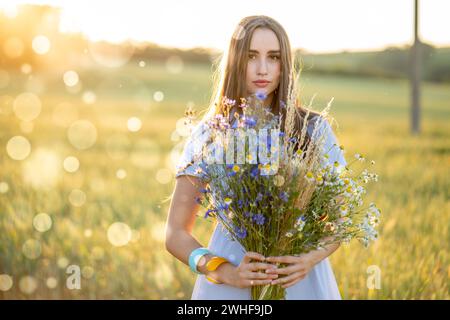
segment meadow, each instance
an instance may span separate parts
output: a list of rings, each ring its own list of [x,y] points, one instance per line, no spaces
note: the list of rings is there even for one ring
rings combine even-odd
[[[0,299],[190,299],[196,275],[164,249],[165,224],[174,183],[174,165],[181,150],[186,129],[183,123],[184,110],[189,106],[198,111],[204,110],[211,94],[211,65],[187,64],[177,72],[163,64],[131,62],[119,69],[78,69],[79,84],[68,89],[60,74],[13,75],[10,86],[0,90]],[[346,157],[351,158],[357,152],[376,162],[374,169],[379,176],[379,182],[370,187],[367,198],[376,203],[382,214],[379,240],[366,250],[357,242],[341,246],[330,258],[343,299],[449,299],[450,145],[450,84],[422,83],[422,133],[416,137],[409,133],[409,83],[405,80],[305,74],[300,79],[301,96],[306,106],[314,94],[313,109],[320,110],[334,97],[331,111],[338,124],[335,129],[339,142],[345,146]],[[24,92],[31,92],[40,99],[41,109],[32,121],[23,120],[36,110],[23,109],[21,113],[13,108],[15,98]],[[199,214],[194,231],[195,237],[206,247],[214,227]],[[368,269],[374,265],[381,271],[379,288],[369,289],[367,285]],[[70,288],[72,277],[69,266],[81,271],[80,288]]]

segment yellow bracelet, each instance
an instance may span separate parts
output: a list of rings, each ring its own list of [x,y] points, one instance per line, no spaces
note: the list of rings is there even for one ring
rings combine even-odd
[[[206,269],[209,271],[213,271],[217,269],[222,263],[229,262],[228,260],[222,257],[216,256],[214,256],[208,261],[206,265]],[[222,284],[222,282],[220,282],[214,279],[207,276],[206,277],[207,280],[216,284]]]

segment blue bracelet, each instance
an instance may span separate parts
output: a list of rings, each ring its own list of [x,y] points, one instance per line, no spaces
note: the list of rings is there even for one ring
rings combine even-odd
[[[198,274],[200,274],[202,273],[197,270],[197,265],[201,257],[207,254],[211,254],[211,253],[208,249],[203,247],[199,247],[199,248],[193,250],[190,255],[189,258],[189,265],[192,271]]]

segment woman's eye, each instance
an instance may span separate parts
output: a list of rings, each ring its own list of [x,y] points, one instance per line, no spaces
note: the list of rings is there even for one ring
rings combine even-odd
[[[253,59],[255,56],[256,55],[250,54],[249,57],[251,59]]]
[[[279,60],[279,57],[277,56],[273,56],[271,57],[275,60]]]

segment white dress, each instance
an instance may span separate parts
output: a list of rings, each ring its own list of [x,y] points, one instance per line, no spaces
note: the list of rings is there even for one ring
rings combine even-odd
[[[301,280],[286,289],[286,300],[318,300],[322,299],[329,300],[340,300],[341,296],[336,281],[328,256],[313,267],[303,280]],[[207,280],[203,274],[197,275],[191,299],[196,300],[251,300],[251,288],[246,288],[242,289],[224,284],[215,284]],[[232,240],[228,232],[219,221],[218,222],[207,247],[214,255],[226,257],[232,264],[239,265],[246,251],[240,243]],[[183,175],[200,176],[196,171],[199,166],[195,164],[185,167],[193,158],[193,154],[198,151],[197,147],[206,141],[207,136],[204,123],[199,123],[192,132],[184,147],[180,160],[177,165],[177,170],[176,177]],[[342,166],[347,165],[342,152],[339,148],[330,148],[335,144],[339,145],[329,123],[325,121],[326,137],[324,146],[324,150],[333,150],[328,152],[330,164],[338,161]]]

